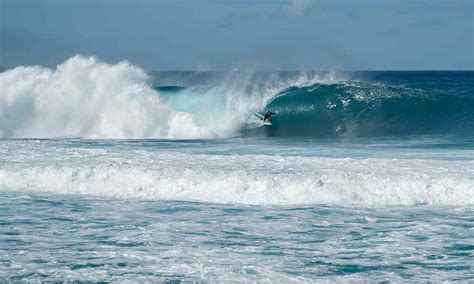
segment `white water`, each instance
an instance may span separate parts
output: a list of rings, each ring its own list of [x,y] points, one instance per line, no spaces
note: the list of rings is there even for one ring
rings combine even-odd
[[[238,129],[246,122],[252,113],[265,107],[266,103],[282,89],[291,85],[301,85],[334,80],[333,76],[322,80],[315,77],[304,74],[292,82],[270,81],[259,88],[253,88],[249,91],[247,85],[251,79],[251,74],[241,75],[236,78],[236,74],[230,73],[221,84],[207,89],[203,94],[194,94],[192,89],[176,100],[165,102],[161,96],[149,83],[149,79],[145,71],[124,61],[114,64],[103,63],[92,57],[75,56],[53,69],[36,66],[20,67],[0,73],[0,138],[136,138],[174,138],[179,139],[228,137],[236,135]]]
[[[59,65],[55,70],[39,67],[18,67],[0,74],[1,91],[0,96],[0,136],[6,138],[34,137],[41,138],[74,137],[101,138],[188,137],[200,137],[212,135],[205,127],[198,126],[191,115],[178,113],[162,102],[159,96],[147,83],[147,74],[142,70],[123,61],[115,65],[103,64],[92,57],[88,58],[76,56]]]
[[[158,150],[154,149],[122,148],[118,145],[104,148],[72,147],[56,147],[47,142],[25,141],[6,141],[1,144],[0,183],[1,190],[28,190],[58,193],[69,193],[122,198],[133,198],[157,200],[187,200],[218,203],[241,204],[353,204],[376,205],[410,205],[419,204],[442,205],[474,205],[474,160],[447,160],[364,158],[288,157],[249,154],[235,155],[207,155],[195,153],[181,153],[175,149]]]

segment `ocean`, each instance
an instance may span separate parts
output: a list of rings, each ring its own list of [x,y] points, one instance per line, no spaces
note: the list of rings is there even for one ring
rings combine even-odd
[[[75,56],[54,68],[23,66],[1,71],[0,79],[0,281],[58,281],[221,282],[407,282],[474,281],[474,71],[268,72],[246,70],[150,72],[125,61],[114,64],[105,63],[93,57]],[[254,115],[269,110],[278,113],[270,118],[272,126],[264,126]]]

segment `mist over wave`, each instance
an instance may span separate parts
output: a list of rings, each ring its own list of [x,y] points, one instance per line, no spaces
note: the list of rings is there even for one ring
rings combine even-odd
[[[427,133],[473,132],[473,116],[474,99],[467,97],[455,97],[402,87],[394,87],[349,79],[329,73],[323,76],[312,73],[302,73],[287,77],[270,74],[263,79],[252,73],[229,72],[217,81],[191,85],[153,86],[153,78],[143,70],[125,61],[114,64],[103,63],[93,57],[75,56],[53,69],[36,66],[20,67],[0,73],[0,138],[96,138],[100,139],[157,138],[185,139],[245,136],[367,136],[404,135]],[[278,113],[272,120],[272,127],[262,127],[253,113],[271,110]]]

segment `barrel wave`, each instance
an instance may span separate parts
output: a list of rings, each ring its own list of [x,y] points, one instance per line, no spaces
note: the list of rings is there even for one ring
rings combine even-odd
[[[394,87],[357,81],[338,84],[318,84],[301,87],[290,87],[277,95],[265,108],[279,113],[271,119],[273,124],[271,128],[259,129],[258,133],[274,136],[310,136],[314,137],[329,136],[382,136],[449,133],[473,133],[474,113],[470,110],[474,109],[474,101],[471,97],[449,95],[399,87]]]
[[[353,79],[331,73],[321,74],[314,73],[268,74],[264,76],[257,72],[230,72],[214,80],[170,85],[156,84],[153,75],[125,61],[114,64],[104,63],[93,57],[75,56],[53,69],[36,66],[19,67],[0,73],[0,138],[81,138],[104,139],[158,138],[177,139],[227,138],[241,136],[348,137],[357,136],[389,136],[446,133],[473,133],[474,127],[474,97],[414,88],[386,85],[379,83]],[[263,128],[253,113],[271,110],[278,113],[272,120],[273,126]]]

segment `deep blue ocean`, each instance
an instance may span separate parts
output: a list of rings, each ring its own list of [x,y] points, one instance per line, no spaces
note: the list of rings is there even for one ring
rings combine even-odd
[[[474,281],[474,71],[364,72],[255,72],[238,70],[226,72],[148,72],[127,62],[109,65],[94,58],[75,56],[53,69],[37,66],[24,66],[2,71],[0,79],[0,281],[54,281],[227,282],[409,282]],[[268,110],[278,113],[270,118],[272,126],[264,126],[255,115]]]

